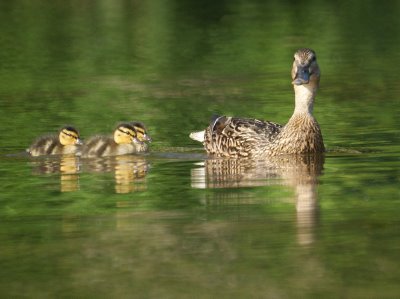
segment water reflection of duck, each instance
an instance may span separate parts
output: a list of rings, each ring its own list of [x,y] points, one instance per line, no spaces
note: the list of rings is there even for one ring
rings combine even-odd
[[[96,136],[92,137],[84,144],[82,152],[82,157],[87,158],[94,157],[113,156],[136,153],[145,152],[148,150],[148,146],[144,144],[149,138],[144,128],[136,122],[137,123],[122,123],[118,125],[114,131],[113,136]]]
[[[273,122],[254,119],[249,119],[221,116],[217,116],[213,118],[209,126],[203,131],[190,133],[190,137],[197,141],[203,142],[204,147],[208,154],[218,157],[267,157],[282,154],[319,153],[324,152],[324,147],[322,135],[319,125],[312,114],[315,95],[319,85],[320,75],[320,70],[316,60],[316,55],[314,51],[310,49],[300,49],[294,53],[294,60],[291,74],[295,93],[295,109],[293,115],[285,126]]]
[[[305,245],[312,243],[314,238],[313,231],[316,225],[318,210],[316,189],[318,177],[321,173],[323,168],[324,159],[323,155],[292,155],[288,156],[282,155],[280,156],[271,157],[264,161],[260,161],[249,159],[206,159],[201,167],[193,168],[191,172],[191,187],[200,189],[209,188],[222,188],[226,189],[272,185],[280,185],[287,186],[294,189],[297,219],[296,223],[298,231],[298,240],[300,244]],[[211,203],[215,201],[230,199],[234,195],[239,193],[236,192],[213,193],[212,199],[208,194],[207,202]]]
[[[197,188],[235,188],[260,186],[274,184],[281,184],[291,186],[296,186],[300,184],[315,184],[318,176],[322,171],[323,163],[324,159],[323,155],[281,155],[283,156],[270,157],[267,161],[262,161],[250,159],[229,159],[223,158],[207,159],[200,165],[205,167],[195,168],[192,171],[192,187]]]
[[[74,154],[78,152],[80,147],[82,143],[80,139],[78,130],[71,126],[66,126],[61,128],[58,135],[52,135],[42,136],[35,140],[31,145],[26,151],[32,156],[50,155],[59,154]]]

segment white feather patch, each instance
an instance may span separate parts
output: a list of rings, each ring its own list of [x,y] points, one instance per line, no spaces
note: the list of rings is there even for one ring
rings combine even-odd
[[[194,140],[200,142],[204,142],[205,131],[204,130],[202,131],[194,132],[190,133],[189,137]]]

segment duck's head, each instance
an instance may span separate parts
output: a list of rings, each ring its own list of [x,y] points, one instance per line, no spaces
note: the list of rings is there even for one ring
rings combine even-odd
[[[137,133],[134,127],[134,126],[129,123],[120,123],[116,128],[114,132],[114,141],[118,144],[126,144],[135,143],[139,142],[137,137]]]
[[[81,145],[82,143],[81,139],[80,138],[78,130],[71,126],[64,126],[59,132],[59,139],[60,143],[64,146],[69,145]]]
[[[149,136],[145,127],[143,123],[134,121],[129,123],[135,128],[137,135],[137,139],[142,142],[151,142],[152,140],[150,136]]]
[[[320,76],[320,70],[316,59],[316,55],[314,51],[308,48],[303,48],[296,51],[294,55],[294,60],[292,70],[292,84],[296,86],[310,84],[314,85],[318,85]]]

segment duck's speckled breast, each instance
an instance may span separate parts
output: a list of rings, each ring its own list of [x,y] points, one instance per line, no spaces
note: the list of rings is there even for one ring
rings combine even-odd
[[[265,155],[290,154],[317,153],[321,153],[325,151],[322,134],[319,125],[315,119],[311,114],[294,114],[287,124],[283,128],[281,132],[277,137],[275,141],[265,148]]]

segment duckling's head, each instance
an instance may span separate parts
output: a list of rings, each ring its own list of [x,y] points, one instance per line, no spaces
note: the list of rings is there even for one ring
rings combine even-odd
[[[318,85],[320,76],[320,70],[316,59],[316,55],[314,51],[308,48],[303,48],[296,51],[294,55],[294,59],[292,71],[292,84],[299,86],[300,85],[308,85],[306,84]]]
[[[116,128],[114,132],[114,141],[118,144],[123,144],[138,143],[137,133],[134,127],[134,126],[129,123],[120,123]]]
[[[137,139],[142,142],[151,142],[152,140],[150,136],[149,136],[145,127],[143,123],[134,121],[129,123],[135,128],[137,135]]]
[[[64,146],[69,145],[81,145],[82,143],[81,138],[80,140],[78,129],[77,131],[74,127],[68,126],[64,126],[59,132],[59,139],[60,143]]]

